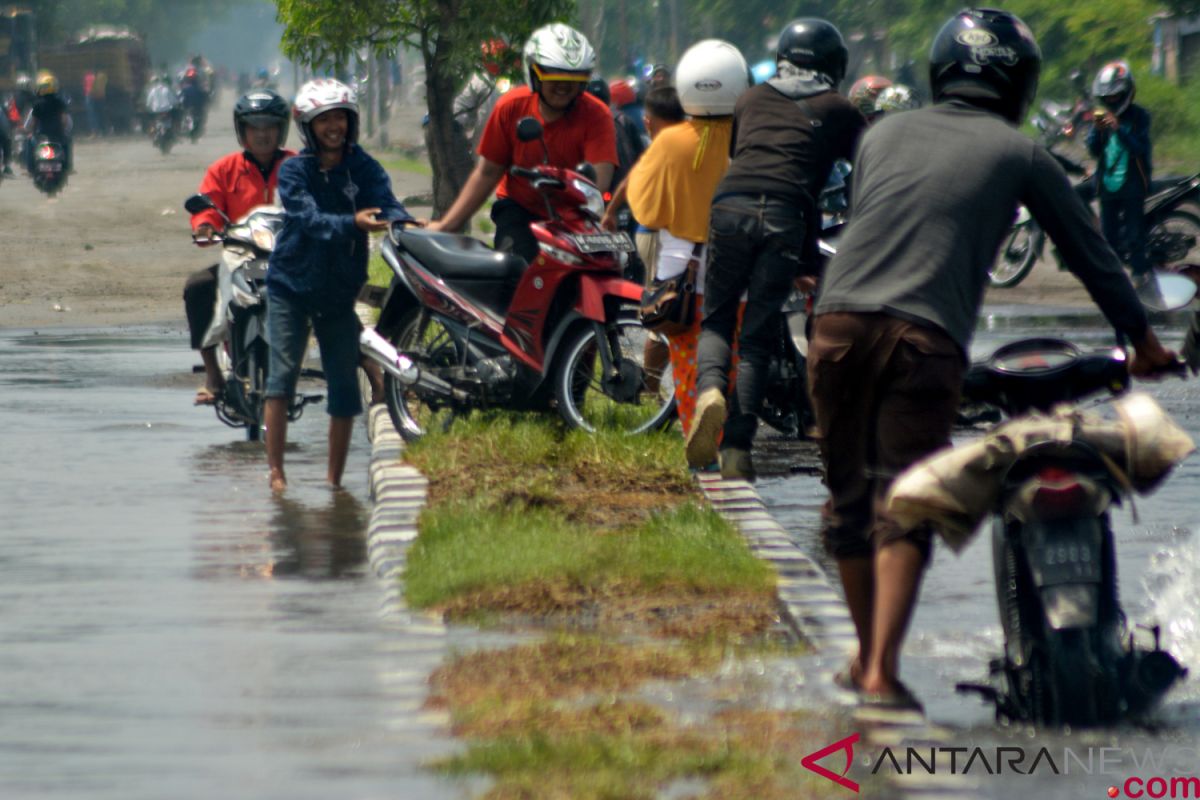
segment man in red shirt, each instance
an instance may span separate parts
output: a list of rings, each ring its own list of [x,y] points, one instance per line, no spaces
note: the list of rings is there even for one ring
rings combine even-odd
[[[500,98],[488,119],[478,148],[478,163],[446,215],[429,225],[430,230],[460,231],[495,189],[497,196],[490,215],[496,226],[495,247],[519,254],[530,262],[537,256],[538,246],[529,228],[531,222],[545,217],[544,200],[521,179],[513,179],[506,173],[512,165],[531,167],[544,163],[547,150],[551,165],[570,168],[585,160],[596,168],[598,188],[608,190],[617,160],[614,125],[607,105],[583,91],[595,65],[595,54],[584,36],[568,26],[555,22],[534,32],[523,50],[528,86],[513,89]],[[546,152],[540,142],[520,142],[516,135],[517,122],[528,115],[536,118],[543,124]]]
[[[233,113],[237,137],[244,150],[221,157],[207,169],[198,191],[210,197],[217,208],[231,220],[236,221],[257,206],[274,204],[279,164],[295,152],[284,149],[290,118],[290,104],[275,92],[268,90],[254,90],[238,100]],[[183,294],[192,348],[200,351],[205,369],[205,386],[198,390],[195,400],[196,405],[211,405],[222,388],[223,379],[215,353],[217,335],[208,336],[215,312],[217,299],[217,264],[188,276]],[[218,211],[207,210],[191,216],[194,240],[204,242],[226,226]]]

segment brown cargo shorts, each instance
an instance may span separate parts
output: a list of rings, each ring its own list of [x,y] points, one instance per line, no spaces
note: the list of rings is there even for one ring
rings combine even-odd
[[[882,313],[832,312],[815,317],[808,355],[808,379],[818,441],[830,496],[823,512],[822,537],[827,551],[836,558],[868,557],[878,546],[904,537],[914,542],[928,558],[933,533],[928,529],[905,530],[883,512],[883,502],[890,483],[904,469],[934,451],[948,446],[958,407],[966,360],[960,347],[942,330]]]

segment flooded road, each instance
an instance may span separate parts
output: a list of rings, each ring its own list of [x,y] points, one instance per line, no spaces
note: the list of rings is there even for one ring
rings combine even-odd
[[[1108,786],[1121,785],[1126,776],[1200,775],[1200,535],[1200,506],[1195,499],[1200,482],[1200,456],[1193,454],[1154,494],[1136,499],[1139,522],[1133,522],[1128,506],[1112,510],[1112,522],[1116,536],[1122,601],[1131,623],[1163,624],[1163,646],[1193,670],[1190,678],[1173,689],[1162,712],[1163,728],[1153,734],[1130,729],[1070,734],[995,727],[991,708],[972,695],[957,694],[953,687],[958,681],[985,682],[989,660],[1003,651],[992,576],[990,533],[986,528],[959,557],[939,546],[927,576],[904,655],[903,676],[925,705],[930,721],[954,731],[945,746],[986,747],[1023,746],[1032,758],[1037,747],[1048,747],[1062,769],[1064,747],[1084,758],[1093,757],[1093,775],[1074,764],[1073,774],[1057,776],[1044,767],[1036,776],[990,776],[977,764],[968,783],[984,797],[1035,797],[1049,800],[1104,797]],[[1005,342],[1034,335],[1065,337],[1085,347],[1111,346],[1111,332],[1098,326],[1096,314],[1066,311],[1041,317],[1014,316],[1014,309],[994,307],[981,321],[974,345],[974,358],[986,355]],[[809,473],[763,479],[757,487],[771,511],[806,552],[818,554],[827,573],[836,577],[836,566],[823,555],[817,534],[819,511],[826,495],[818,479]],[[1200,442],[1200,382],[1169,379],[1157,384],[1141,383],[1135,387],[1151,392],[1178,423]],[[1177,347],[1183,336],[1182,317],[1154,323],[1165,344]],[[787,459],[798,465],[810,464],[816,450],[806,443],[791,446]],[[1174,765],[1158,772],[1144,768],[1147,752]],[[1107,772],[1099,767],[1103,748],[1109,748]],[[956,439],[978,434],[959,433]]]
[[[319,405],[291,427],[288,496],[274,499],[267,488],[264,450],[189,402],[197,382],[183,332],[164,328],[128,328],[99,331],[0,332],[0,531],[0,683],[0,797],[123,800],[139,798],[441,798],[466,796],[467,790],[419,769],[420,762],[451,751],[435,718],[423,710],[426,676],[442,659],[454,636],[423,618],[381,613],[383,587],[366,565],[364,536],[369,508],[366,474],[368,446],[363,428],[356,428],[343,493],[324,486],[326,415]]]

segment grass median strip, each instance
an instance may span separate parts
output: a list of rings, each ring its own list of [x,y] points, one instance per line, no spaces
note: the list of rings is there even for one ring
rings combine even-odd
[[[751,554],[737,530],[704,503],[686,466],[678,432],[640,436],[594,435],[568,430],[550,416],[497,411],[472,414],[408,447],[405,457],[429,479],[429,504],[420,519],[420,535],[409,551],[404,588],[410,606],[438,610],[451,619],[490,622],[548,631],[543,641],[506,649],[468,653],[451,660],[432,677],[433,703],[449,709],[456,734],[470,743],[465,753],[436,765],[450,774],[486,774],[495,780],[487,798],[651,798],[672,781],[696,782],[714,798],[825,797],[825,790],[799,767],[799,760],[832,734],[832,722],[786,711],[766,711],[753,692],[732,705],[723,694],[719,712],[687,716],[645,694],[647,685],[709,679],[744,654],[775,658],[801,646],[780,636],[774,570]]]
[[[667,433],[635,437],[568,432],[545,416],[492,412],[457,421],[448,432],[432,434],[410,448],[407,458],[430,479],[430,506],[421,516],[421,534],[408,555],[405,593],[412,607],[441,609],[453,618],[490,613],[510,613],[544,618],[549,624],[646,624],[655,632],[680,636],[680,626],[695,625],[694,635],[759,635],[775,621],[774,571],[750,553],[737,531],[702,502],[685,467],[678,435]]]

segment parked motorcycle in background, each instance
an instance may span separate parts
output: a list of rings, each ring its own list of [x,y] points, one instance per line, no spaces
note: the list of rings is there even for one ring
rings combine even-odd
[[[259,441],[262,432],[269,350],[266,335],[267,296],[266,281],[268,261],[284,219],[284,210],[276,206],[258,206],[235,222],[228,219],[205,194],[191,196],[184,204],[190,214],[216,209],[227,225],[215,240],[195,240],[198,245],[222,243],[222,257],[218,269],[217,312],[201,346],[218,346],[218,357],[223,368],[224,386],[214,403],[217,418],[229,426],[245,428],[248,441]],[[306,405],[322,401],[323,395],[297,393],[288,411],[289,420],[299,419]],[[319,374],[307,369],[301,374]]]
[[[533,168],[511,167],[509,176],[526,182],[546,199],[548,218],[531,226],[541,252],[531,265],[517,255],[495,251],[473,238],[394,225],[382,245],[382,257],[394,272],[377,327],[362,334],[361,351],[384,367],[386,404],[396,429],[408,441],[421,437],[444,411],[447,424],[454,414],[494,406],[542,409],[554,404],[567,425],[589,431],[612,430],[635,433],[661,428],[674,417],[673,388],[669,373],[650,376],[643,360],[647,335],[635,313],[643,287],[623,278],[621,254],[633,251],[633,243],[624,232],[608,233],[597,224],[604,211],[603,196],[583,171],[540,165]],[[541,140],[542,125],[529,116],[517,124],[521,141]]]
[[[1147,256],[1153,269],[1170,271],[1183,265],[1200,263],[1200,173],[1186,177],[1170,177],[1151,180],[1151,193],[1144,203],[1144,221],[1147,231]],[[1025,279],[1045,252],[1046,234],[1022,205],[1015,223],[1005,239],[997,258],[989,272],[989,285],[999,288],[1012,288]],[[1077,184],[1077,190],[1088,203],[1094,198],[1094,190],[1087,181]],[[1120,253],[1122,260],[1128,261],[1128,253]],[[1064,157],[1056,156],[1062,162]]]

